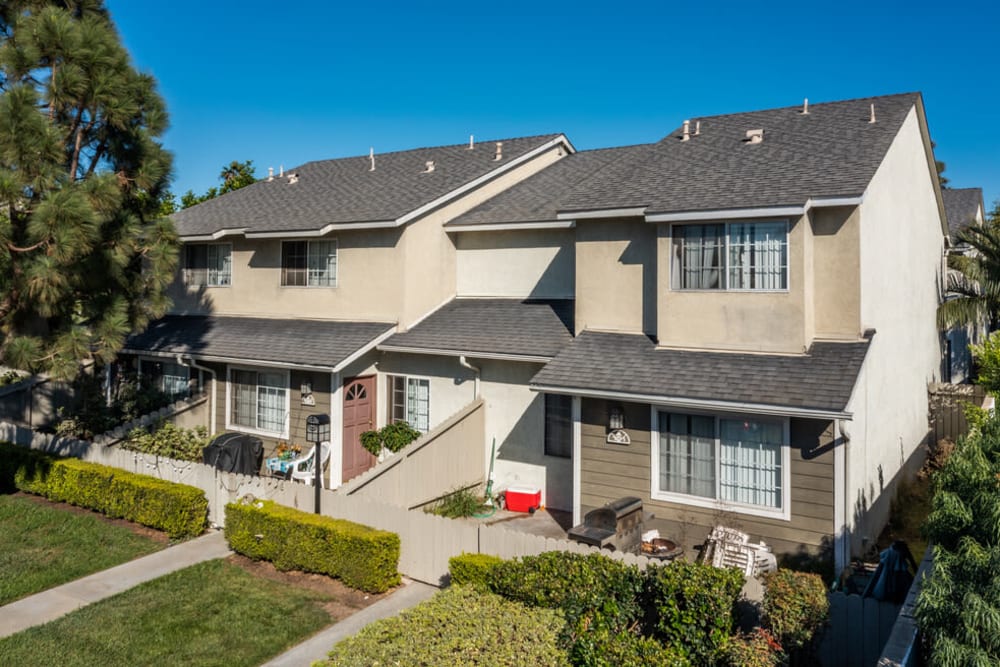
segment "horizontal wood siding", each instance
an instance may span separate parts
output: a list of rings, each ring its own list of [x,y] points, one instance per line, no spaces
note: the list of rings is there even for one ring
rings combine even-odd
[[[582,402],[581,497],[582,510],[586,512],[622,496],[633,495],[642,499],[645,511],[654,515],[650,526],[681,542],[693,558],[693,547],[702,543],[712,526],[719,523],[747,531],[755,541],[763,539],[779,554],[811,553],[816,554],[830,549],[833,530],[833,481],[832,422],[793,418],[790,423],[791,451],[791,519],[787,521],[696,507],[651,499],[651,438],[650,407],[644,404],[624,403],[626,429],[632,442],[626,446],[606,443],[609,401],[585,398]]]

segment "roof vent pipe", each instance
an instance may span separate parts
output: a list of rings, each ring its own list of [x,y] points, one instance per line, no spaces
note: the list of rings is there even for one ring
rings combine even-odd
[[[274,171],[273,167],[268,167],[268,176],[267,181],[271,183],[274,179]]]
[[[764,129],[759,129],[746,130],[745,138],[745,142],[752,144],[758,144],[763,142],[764,138]]]
[[[688,141],[690,138],[690,120],[684,120],[683,123],[682,137],[681,140],[684,141]]]
[[[493,161],[498,161],[502,160],[502,150],[503,142],[496,142],[496,153]]]
[[[804,98],[804,99],[803,107],[801,112],[804,116],[809,114],[809,103],[808,98]]]
[[[875,106],[873,102],[870,106],[870,115],[869,124],[873,124],[876,123]]]
[[[289,172],[288,177],[288,183],[289,185],[297,183],[298,179],[298,174],[297,174],[293,172]]]
[[[695,124],[695,130],[694,135],[699,137],[700,133],[700,120],[697,120]]]
[[[284,176],[284,173],[283,164],[281,165],[279,165],[279,178]]]
[[[373,147],[370,147],[370,151],[369,155],[370,165],[369,171],[375,171],[375,164],[374,151]]]
[[[426,162],[425,163],[425,170],[421,173],[430,173],[434,171],[435,169],[435,165],[434,161],[428,161]]]
[[[470,134],[469,139],[469,144],[468,149],[473,151],[474,147],[474,135]]]

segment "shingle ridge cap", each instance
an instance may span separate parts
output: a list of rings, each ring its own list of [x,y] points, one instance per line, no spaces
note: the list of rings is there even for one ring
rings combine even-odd
[[[894,93],[883,95],[870,96],[820,102],[809,102],[809,110],[837,105],[910,97],[922,97],[919,91],[912,92]],[[690,117],[691,121],[700,120],[700,121],[744,115],[779,111],[801,109],[803,104],[796,104],[785,106],[754,109],[704,116],[695,115]]]

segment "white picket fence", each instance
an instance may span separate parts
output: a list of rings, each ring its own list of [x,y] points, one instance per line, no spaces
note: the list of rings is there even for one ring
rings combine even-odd
[[[599,550],[568,540],[560,540],[524,533],[499,525],[485,525],[472,520],[454,520],[392,505],[370,497],[352,496],[336,491],[321,490],[321,514],[393,532],[399,535],[401,542],[399,571],[410,578],[438,586],[447,580],[449,558],[462,553],[484,553],[506,558],[535,555],[548,551],[557,550],[585,553]],[[221,527],[225,522],[225,505],[247,495],[310,512],[314,510],[314,487],[278,479],[221,472],[208,465],[153,456],[78,440],[37,433],[10,423],[0,422],[0,441],[8,441],[21,446],[80,459],[193,486],[203,490],[208,500],[210,522]],[[644,568],[654,560],[630,554],[600,551],[604,555]]]

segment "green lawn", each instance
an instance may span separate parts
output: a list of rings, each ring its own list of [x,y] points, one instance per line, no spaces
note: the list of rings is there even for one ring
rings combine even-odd
[[[126,527],[111,524],[97,515],[75,513],[22,496],[0,494],[0,605],[122,563],[158,550],[162,545],[134,533]]]
[[[219,666],[233,667],[258,665],[294,645],[331,622],[322,604],[328,597],[269,580],[256,578],[237,566],[219,559],[189,567],[76,611],[60,619],[0,640],[0,665],[73,667],[154,665]]]

